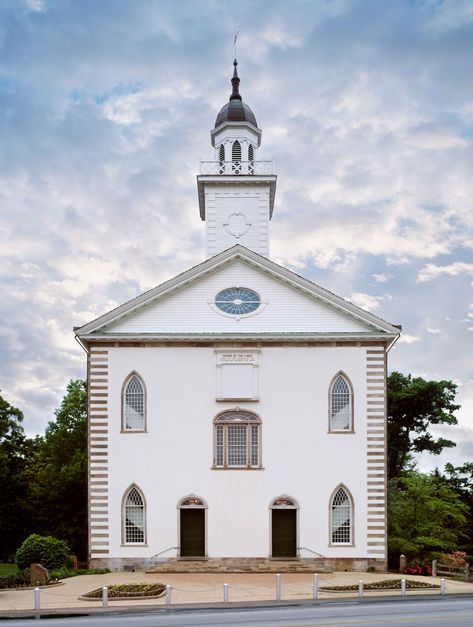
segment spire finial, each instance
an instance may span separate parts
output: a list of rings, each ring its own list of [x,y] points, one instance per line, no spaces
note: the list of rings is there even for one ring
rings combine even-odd
[[[238,75],[237,69],[238,63],[236,59],[235,57],[233,64],[234,68],[233,76],[231,80],[232,86],[232,93],[230,97],[230,100],[234,100],[236,99],[240,100],[242,99],[240,94],[239,93],[239,89],[240,79]]]

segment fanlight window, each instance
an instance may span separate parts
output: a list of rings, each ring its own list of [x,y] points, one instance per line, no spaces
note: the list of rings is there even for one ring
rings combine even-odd
[[[125,543],[136,544],[144,544],[145,540],[145,514],[144,499],[136,487],[132,487],[125,498],[123,515],[124,521],[124,539]]]
[[[214,419],[214,468],[257,468],[261,466],[261,421],[254,413],[236,410],[222,413]]]
[[[125,386],[123,403],[124,403],[123,411],[124,425],[124,430],[144,430],[145,426],[145,393],[143,384],[137,375],[133,374],[129,379]]]
[[[331,508],[331,540],[332,544],[348,544],[352,543],[352,505],[351,500],[344,488],[340,487],[336,492],[332,499]]]
[[[344,431],[352,429],[352,396],[350,386],[346,378],[340,373],[335,379],[332,384],[330,392],[330,431]]]

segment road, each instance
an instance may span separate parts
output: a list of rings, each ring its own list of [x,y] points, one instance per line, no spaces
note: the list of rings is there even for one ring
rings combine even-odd
[[[207,626],[224,627],[234,625],[241,627],[286,627],[359,626],[418,627],[454,625],[457,627],[471,627],[473,623],[473,598],[466,598],[401,601],[380,601],[373,603],[343,602],[309,606],[240,609],[185,611],[177,611],[167,614],[161,610],[157,612],[96,615],[72,618],[60,617],[42,619],[40,624],[35,619],[9,620],[7,626],[76,627],[195,627]]]

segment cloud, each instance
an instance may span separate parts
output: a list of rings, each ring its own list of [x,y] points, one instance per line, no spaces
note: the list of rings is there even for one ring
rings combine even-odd
[[[438,335],[440,332],[441,334],[441,329],[434,328],[427,326],[426,329],[427,332],[433,335]]]
[[[427,264],[424,268],[422,268],[417,277],[417,282],[421,283],[435,279],[442,276],[455,276],[464,275],[473,276],[473,263],[468,263],[459,261],[445,266],[441,266],[431,263]]]
[[[404,333],[402,333],[398,341],[402,344],[412,344],[421,341],[421,338],[417,336],[411,335]]]
[[[371,275],[376,282],[381,283],[385,283],[389,281],[394,276],[388,273],[376,273]]]
[[[369,311],[373,311],[379,308],[383,302],[392,300],[392,296],[390,294],[386,294],[378,296],[371,295],[366,293],[356,292],[352,292],[348,298],[352,302],[360,307]]]

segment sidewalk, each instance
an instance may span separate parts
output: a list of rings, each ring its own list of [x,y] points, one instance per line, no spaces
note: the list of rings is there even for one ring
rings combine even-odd
[[[223,602],[223,583],[229,583],[229,604],[236,602],[240,604],[253,603],[259,601],[274,601],[276,597],[275,585],[276,579],[275,574],[194,574],[170,574],[164,573],[146,574],[142,572],[116,572],[103,575],[84,575],[65,579],[61,585],[41,589],[41,610],[80,609],[85,612],[92,610],[102,608],[102,600],[83,601],[77,597],[94,589],[119,583],[156,582],[170,585],[172,589],[171,605],[189,604],[195,606]],[[312,599],[313,574],[281,574],[281,600],[286,601],[300,601]],[[34,610],[34,590],[0,590],[0,617]],[[319,587],[356,584],[362,579],[365,583],[401,577],[396,574],[338,572],[331,574],[319,574]],[[128,600],[109,600],[109,608],[145,608],[165,606],[165,596],[158,599]],[[473,593],[473,584],[452,580],[446,580],[446,593]],[[358,598],[358,592],[348,592],[334,593],[319,591],[318,599]],[[369,597],[392,596],[400,596],[400,591],[365,591],[364,596]],[[432,594],[438,596],[439,590],[421,589],[407,592],[407,596]],[[414,579],[440,584],[440,578],[408,576],[408,579]]]

